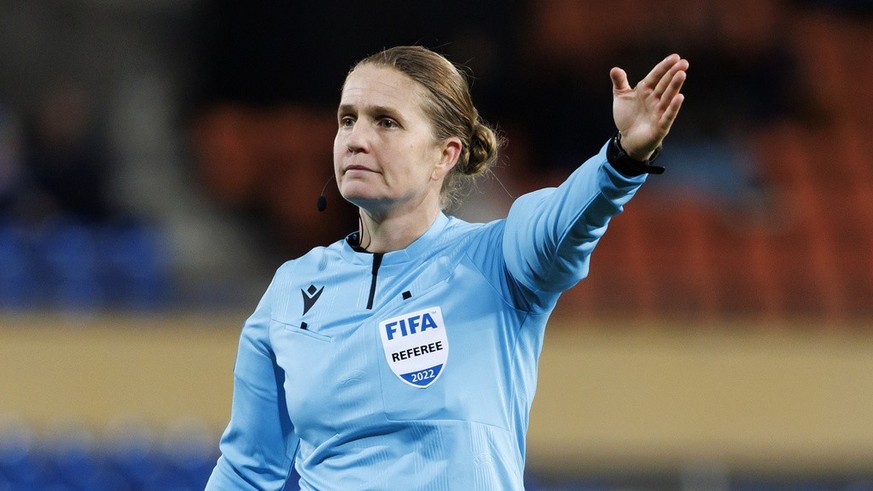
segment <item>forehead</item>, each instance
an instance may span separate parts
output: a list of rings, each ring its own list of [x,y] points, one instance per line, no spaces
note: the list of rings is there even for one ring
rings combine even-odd
[[[425,94],[425,89],[417,82],[398,70],[390,67],[370,64],[365,64],[354,69],[347,77],[343,86],[340,105],[347,106],[369,106],[390,107],[401,109],[413,106],[419,107]]]

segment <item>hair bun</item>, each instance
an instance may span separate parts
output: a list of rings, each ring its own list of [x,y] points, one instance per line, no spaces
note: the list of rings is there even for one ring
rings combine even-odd
[[[476,176],[484,174],[489,168],[496,158],[499,145],[498,137],[493,129],[478,121],[474,123],[470,139],[467,162],[460,170],[464,175]]]

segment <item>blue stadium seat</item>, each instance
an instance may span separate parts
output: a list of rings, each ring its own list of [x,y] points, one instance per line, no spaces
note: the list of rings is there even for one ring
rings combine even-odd
[[[0,490],[5,486],[17,491],[21,489],[34,489],[40,486],[47,469],[41,455],[35,448],[33,432],[30,428],[18,421],[8,420],[1,420],[0,425]]]
[[[73,310],[91,310],[100,306],[101,296],[97,273],[98,252],[95,243],[95,238],[89,229],[75,222],[70,221],[60,223],[48,229],[41,240],[42,256],[47,275],[42,279],[40,287],[45,289],[49,296],[48,300],[52,305]]]
[[[0,225],[0,307],[18,310],[25,309],[33,306],[35,299],[35,289],[34,274],[32,270],[26,242],[22,236],[22,231],[14,227],[6,225]]]
[[[162,236],[155,228],[140,223],[128,223],[119,225],[108,226],[101,230],[99,244],[101,259],[100,272],[107,296],[107,301],[114,306],[139,310],[151,310],[165,306],[168,300],[169,276],[168,260]]]

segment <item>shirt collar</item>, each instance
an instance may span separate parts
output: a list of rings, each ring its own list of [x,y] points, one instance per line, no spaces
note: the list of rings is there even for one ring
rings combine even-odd
[[[427,254],[439,240],[450,219],[441,211],[431,225],[423,234],[405,248],[395,251],[384,253],[382,261],[383,265],[407,262]],[[371,253],[356,247],[358,232],[354,232],[346,237],[342,242],[342,255],[348,261],[355,263],[370,263]]]

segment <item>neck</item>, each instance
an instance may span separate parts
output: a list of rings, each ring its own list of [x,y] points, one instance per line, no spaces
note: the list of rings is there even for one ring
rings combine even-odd
[[[370,252],[389,252],[403,249],[423,235],[433,223],[440,211],[438,207],[434,207],[414,213],[407,213],[396,215],[377,216],[363,209],[359,209],[361,224],[361,229],[359,234],[361,247]]]

